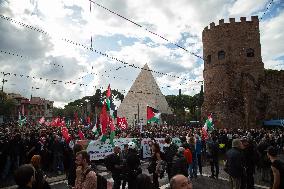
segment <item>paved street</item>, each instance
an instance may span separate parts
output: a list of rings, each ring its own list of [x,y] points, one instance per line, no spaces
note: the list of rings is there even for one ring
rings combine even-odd
[[[198,178],[197,179],[193,179],[193,188],[196,189],[228,189],[229,187],[228,177],[224,171],[223,170],[221,165],[220,170],[220,177],[218,180],[210,178],[209,179],[210,171],[210,167],[206,166],[205,168],[204,166],[204,176],[198,176]],[[97,168],[98,168],[98,173],[104,176],[109,182],[113,183],[113,181],[109,172],[107,172],[105,167],[99,165]],[[52,189],[62,189],[67,188],[67,184],[65,180],[57,182],[50,184],[52,185]],[[165,189],[169,187],[169,183],[166,175],[164,178],[159,180],[160,186],[161,189]],[[143,173],[148,174],[147,167],[147,162],[143,162],[142,167]],[[257,189],[264,189],[269,188],[264,185],[259,185],[259,182],[256,186]]]

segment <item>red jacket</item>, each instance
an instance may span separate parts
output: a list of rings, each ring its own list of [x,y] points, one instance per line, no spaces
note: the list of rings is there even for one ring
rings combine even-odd
[[[191,164],[192,162],[192,154],[190,150],[190,148],[189,150],[188,148],[184,150],[184,157],[185,157],[188,164]]]

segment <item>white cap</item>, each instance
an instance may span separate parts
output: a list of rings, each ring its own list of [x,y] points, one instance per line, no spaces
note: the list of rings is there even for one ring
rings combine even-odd
[[[128,148],[131,149],[135,149],[136,146],[134,142],[129,142],[128,144]]]

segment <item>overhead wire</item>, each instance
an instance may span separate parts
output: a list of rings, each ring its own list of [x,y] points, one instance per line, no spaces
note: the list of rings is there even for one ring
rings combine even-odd
[[[174,42],[172,42],[164,37],[146,28],[145,28],[141,25],[136,22],[131,20],[131,19],[126,18],[126,17],[121,15],[114,11],[109,9],[102,5],[98,3],[93,0],[88,0],[91,2],[99,7],[100,7],[117,16],[135,25],[140,28],[141,28],[150,33],[153,35],[154,35],[164,40],[165,41],[166,41],[171,44],[172,44],[180,49],[181,49],[185,51],[198,58],[203,60],[203,58],[195,53],[190,51]]]
[[[117,58],[109,55],[93,48],[87,47],[87,46],[82,44],[65,38],[63,38],[59,39],[69,43],[83,48],[91,51],[101,55],[120,63],[129,66],[127,67],[132,67],[134,68],[148,71],[162,75],[165,75],[170,77],[182,79],[181,77],[174,75],[166,73],[160,72],[154,70],[143,68],[145,67],[136,66],[135,64],[131,64]],[[11,18],[0,14],[0,18],[4,19],[10,22],[18,24],[27,28],[51,37],[51,35],[47,32],[43,30],[27,24],[22,23],[24,22],[17,21]],[[188,80],[187,78],[186,80]]]
[[[260,18],[261,21],[263,18],[269,10],[269,9],[272,5],[273,4],[273,0],[271,0],[269,4],[268,5]]]

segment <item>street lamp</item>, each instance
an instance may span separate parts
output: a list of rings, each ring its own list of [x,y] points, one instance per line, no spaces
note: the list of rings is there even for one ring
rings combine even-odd
[[[88,114],[88,103],[90,100],[89,99],[85,99],[86,105],[86,117]]]

